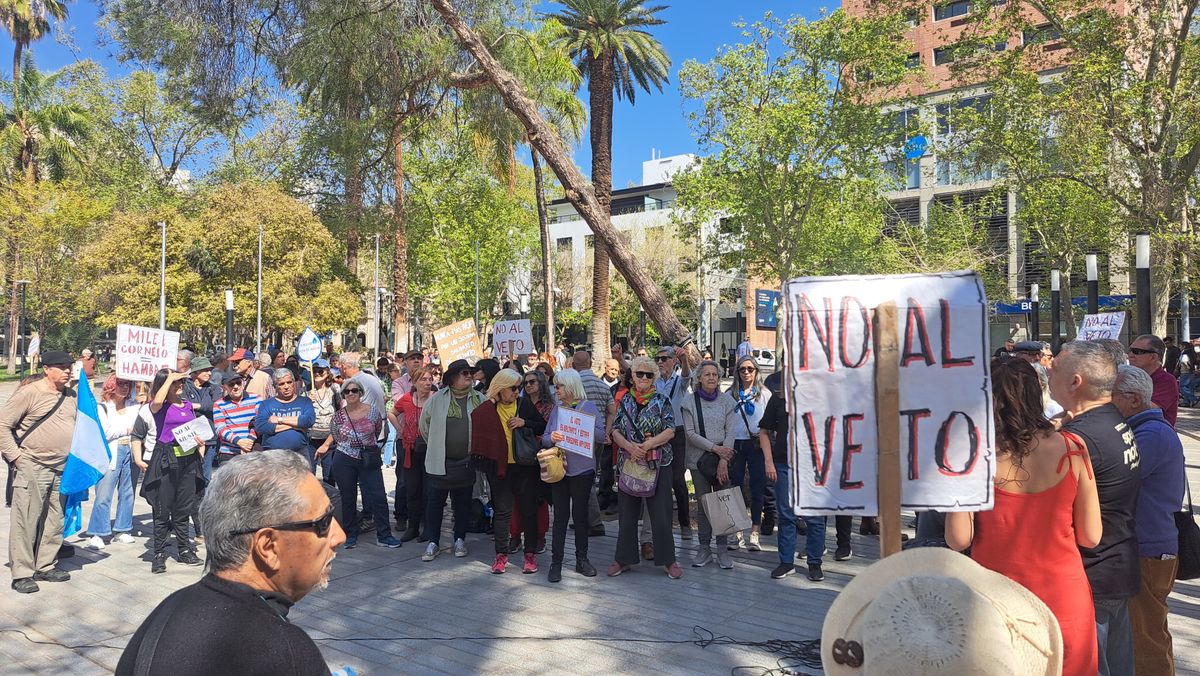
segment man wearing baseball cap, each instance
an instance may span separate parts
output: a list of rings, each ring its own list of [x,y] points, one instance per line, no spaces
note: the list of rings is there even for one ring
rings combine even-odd
[[[0,452],[16,474],[10,522],[10,549],[12,588],[20,593],[33,593],[39,591],[38,581],[61,582],[70,579],[70,574],[54,566],[63,538],[63,497],[58,493],[63,471],[73,438],[77,405],[76,392],[68,387],[73,360],[67,352],[49,351],[42,356],[43,378],[18,389],[0,411]]]

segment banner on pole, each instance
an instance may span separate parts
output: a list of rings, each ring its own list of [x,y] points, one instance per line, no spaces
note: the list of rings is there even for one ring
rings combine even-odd
[[[1084,316],[1082,323],[1077,334],[1077,340],[1089,340],[1106,339],[1119,340],[1125,319],[1125,311],[1108,313],[1088,314]]]
[[[533,341],[531,326],[528,318],[518,320],[502,320],[497,322],[493,328],[492,339],[494,353],[499,356],[513,356],[532,353],[536,352]]]
[[[993,502],[994,442],[987,329],[987,303],[982,282],[973,272],[923,275],[820,277],[793,279],[783,286],[787,348],[787,387],[791,427],[789,454],[793,468],[792,493],[796,514],[878,514],[878,447],[872,310],[886,300],[898,303],[901,460],[901,506],[915,510],[967,511],[990,509]]]
[[[465,359],[473,365],[481,357],[483,352],[474,320],[467,319],[443,327],[434,331],[434,341],[439,353],[440,362],[445,366],[458,359]]]
[[[584,456],[590,459],[593,455],[595,422],[595,416],[565,407],[558,407],[557,411],[558,431],[564,435],[564,440],[555,444],[559,447],[568,452]]]
[[[157,371],[163,368],[175,370],[180,337],[178,332],[138,326],[119,324],[117,328],[115,374],[120,379],[147,382],[152,382]]]

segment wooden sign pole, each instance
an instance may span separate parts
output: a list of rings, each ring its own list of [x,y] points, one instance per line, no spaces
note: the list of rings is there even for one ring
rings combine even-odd
[[[901,551],[901,521],[900,514],[901,492],[900,451],[899,352],[899,340],[897,322],[897,304],[890,301],[880,304],[874,311],[875,386],[878,445],[878,498],[881,558]]]

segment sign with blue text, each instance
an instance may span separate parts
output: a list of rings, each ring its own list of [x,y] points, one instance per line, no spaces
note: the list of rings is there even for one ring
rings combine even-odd
[[[778,324],[777,315],[777,309],[780,303],[781,295],[778,291],[763,289],[755,289],[755,327],[762,329],[776,329]]]

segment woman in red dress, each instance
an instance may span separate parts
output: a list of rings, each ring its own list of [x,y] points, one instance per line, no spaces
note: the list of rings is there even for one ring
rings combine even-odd
[[[997,454],[994,510],[974,513],[951,513],[946,515],[946,542],[959,552],[970,546],[973,560],[1020,583],[1046,603],[1060,623],[1064,648],[1063,675],[1070,676],[1098,673],[1097,642],[1092,595],[1078,547],[1094,547],[1100,540],[1102,527],[1096,486],[1086,448],[1080,439],[1057,429],[1044,417],[1038,376],[1032,366],[1020,358],[993,361],[992,372]]]

